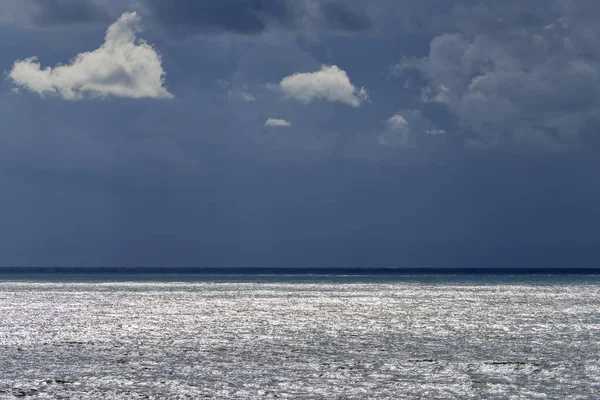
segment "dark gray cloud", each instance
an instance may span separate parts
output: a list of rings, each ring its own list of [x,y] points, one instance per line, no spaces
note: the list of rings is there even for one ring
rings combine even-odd
[[[174,0],[166,2],[161,0],[143,0],[145,4],[153,17],[169,29],[179,33],[202,32],[219,32],[223,31],[241,34],[257,34],[265,31],[270,27],[278,27],[290,29],[308,29],[318,31],[360,32],[367,30],[371,27],[372,23],[362,3],[354,0],[320,0],[316,1],[300,0]]]
[[[328,0],[321,5],[321,11],[324,18],[324,23],[328,25],[327,28],[331,28],[333,30],[356,32],[365,31],[371,28],[373,22],[365,15],[366,11],[358,2]]]
[[[32,22],[36,25],[42,27],[52,27],[66,25],[97,23],[106,23],[112,20],[108,11],[101,5],[93,0],[27,0],[29,3]]]
[[[600,47],[596,39],[600,34],[600,27],[594,22],[600,15],[600,6],[593,1],[572,1],[486,2],[471,6],[456,6],[449,19],[448,31],[437,36],[431,41],[429,53],[425,58],[410,58],[397,65],[397,72],[415,69],[421,72],[426,82],[418,95],[422,102],[443,104],[456,118],[463,132],[474,135],[470,143],[478,147],[505,145],[540,148],[559,149],[580,145],[583,137],[598,124],[598,111],[600,107]]]

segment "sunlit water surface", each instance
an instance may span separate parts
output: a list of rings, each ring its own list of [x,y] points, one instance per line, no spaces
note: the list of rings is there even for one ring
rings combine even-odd
[[[600,399],[600,278],[590,277],[561,277],[405,278],[400,280],[327,278],[312,279],[210,279],[203,282],[44,282],[0,281],[0,398],[133,399],[137,398],[304,399]]]

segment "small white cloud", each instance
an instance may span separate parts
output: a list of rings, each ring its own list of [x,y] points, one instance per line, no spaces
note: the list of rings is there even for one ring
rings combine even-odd
[[[387,120],[387,127],[382,134],[379,135],[379,144],[388,147],[410,147],[411,132],[412,133],[410,125],[401,113],[399,113],[394,115]]]
[[[289,127],[293,124],[283,119],[277,119],[269,118],[265,123],[265,127]]]
[[[388,147],[403,148],[409,148],[416,147],[419,140],[419,136],[423,134],[433,136],[443,135],[447,132],[438,128],[422,114],[421,110],[402,110],[388,119],[386,124],[386,128],[383,132],[379,134],[378,141],[380,145]]]
[[[388,120],[388,124],[391,128],[396,130],[406,128],[408,125],[408,123],[404,117],[398,114],[395,114],[395,115],[389,118]]]
[[[340,102],[355,107],[359,107],[361,103],[367,99],[368,95],[365,89],[355,87],[351,82],[346,72],[334,65],[332,66],[323,65],[320,71],[309,73],[297,73],[284,78],[279,85],[286,97],[293,98],[304,103],[309,103],[314,100],[324,100],[332,102]]]
[[[443,135],[447,133],[444,129],[430,129],[425,131],[426,134],[434,136]]]
[[[68,64],[42,69],[36,57],[15,62],[9,76],[15,84],[41,95],[58,95],[67,100],[78,100],[88,97],[106,97],[111,96],[133,98],[172,98],[173,96],[164,86],[164,71],[161,64],[161,59],[153,47],[142,40],[136,39],[136,33],[139,29],[140,18],[136,12],[123,14],[107,31],[104,44],[96,50],[79,54]]]
[[[478,85],[488,79],[488,77],[484,75],[480,75],[482,76],[477,76],[472,79],[470,83],[467,87],[470,90],[476,89]]]

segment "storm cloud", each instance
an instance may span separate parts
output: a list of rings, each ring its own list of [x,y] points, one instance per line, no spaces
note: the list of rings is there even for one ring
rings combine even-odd
[[[160,0],[143,0],[151,15],[170,30],[182,33],[206,33],[223,31],[247,35],[259,34],[271,28],[296,29],[313,29],[319,31],[350,32],[361,32],[371,29],[372,23],[362,2],[354,0],[207,0],[200,1],[190,0],[175,0],[167,2]]]
[[[594,22],[600,15],[600,7],[594,2],[576,0],[544,2],[490,2],[478,4],[472,7],[456,6],[453,15],[453,26],[458,32],[440,34],[431,41],[429,53],[426,57],[405,59],[394,68],[398,74],[414,69],[418,70],[427,83],[420,90],[419,98],[423,102],[442,103],[456,118],[460,129],[474,137],[468,141],[473,146],[484,147],[508,145],[556,149],[578,145],[587,132],[597,125],[600,106],[600,50],[596,38],[600,33],[600,27]]]

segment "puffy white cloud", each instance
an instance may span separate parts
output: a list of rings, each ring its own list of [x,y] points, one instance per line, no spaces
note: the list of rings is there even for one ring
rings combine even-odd
[[[9,76],[15,84],[43,96],[56,95],[68,100],[77,100],[88,97],[106,97],[111,96],[133,98],[173,98],[172,94],[164,87],[164,73],[160,57],[152,46],[136,38],[140,20],[139,16],[135,12],[123,14],[107,31],[104,44],[96,50],[79,54],[68,64],[42,69],[36,57],[15,62]]]
[[[593,1],[534,0],[526,2],[487,2],[471,7],[464,6],[456,7],[451,18],[454,33],[440,34],[432,40],[428,56],[418,59],[405,59],[394,69],[398,74],[410,69],[419,71],[427,83],[421,88],[420,101],[442,103],[456,118],[460,130],[475,138],[468,143],[475,146],[486,147],[511,144],[557,148],[576,144],[598,123],[600,110],[600,38],[600,3]]]
[[[265,123],[265,127],[289,127],[293,124],[283,119],[277,119],[269,118]]]
[[[340,102],[354,107],[358,107],[368,98],[368,94],[364,88],[358,88],[353,85],[345,71],[334,65],[330,66],[324,64],[319,71],[308,73],[298,73],[285,77],[280,83],[280,88],[287,97],[295,99],[304,103],[309,103],[314,100],[324,100],[332,102]]]

